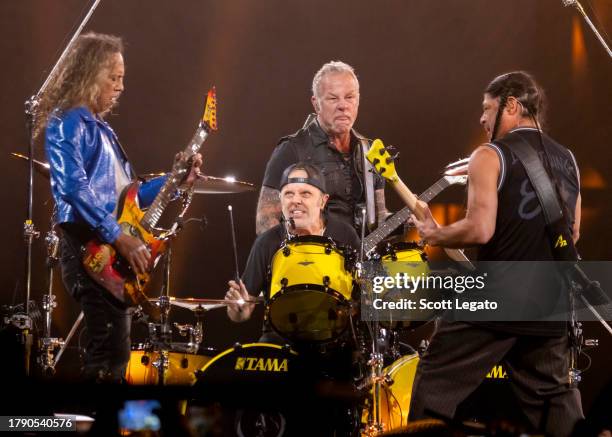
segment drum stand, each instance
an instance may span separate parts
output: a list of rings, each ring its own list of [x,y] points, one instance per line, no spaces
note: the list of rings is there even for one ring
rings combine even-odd
[[[383,425],[381,421],[380,399],[381,391],[385,382],[385,378],[382,374],[384,361],[379,349],[379,340],[380,330],[378,321],[366,322],[371,338],[371,345],[369,359],[366,364],[369,369],[369,376],[366,381],[360,388],[372,387],[372,394],[369,405],[368,422],[364,430],[365,436],[373,436],[379,434],[383,431]],[[365,255],[364,244],[366,221],[366,210],[362,207],[361,216],[362,220],[361,243],[361,247],[359,261],[357,264],[357,276],[361,282],[363,294],[365,288],[369,294],[372,288],[365,285],[371,282],[368,273],[364,271],[364,259]],[[370,295],[367,300],[372,301],[372,296]]]
[[[158,379],[158,385],[165,385],[165,374],[169,365],[169,359],[170,343],[172,339],[172,333],[171,326],[169,322],[170,304],[169,290],[170,288],[171,252],[171,248],[169,245],[166,254],[163,286],[161,295],[158,304],[160,308],[160,321],[159,325],[154,323],[149,323],[149,333],[154,350],[159,350],[158,358],[151,364],[157,369]],[[159,331],[157,328],[159,326]]]
[[[55,375],[55,366],[60,355],[58,352],[58,358],[54,357],[54,351],[59,348],[63,349],[65,342],[60,338],[55,338],[51,337],[52,314],[57,305],[53,291],[53,286],[54,270],[59,260],[58,253],[59,239],[52,226],[45,239],[47,247],[48,288],[47,293],[43,297],[43,311],[45,315],[44,335],[40,342],[40,348],[38,362],[44,375],[51,376]]]

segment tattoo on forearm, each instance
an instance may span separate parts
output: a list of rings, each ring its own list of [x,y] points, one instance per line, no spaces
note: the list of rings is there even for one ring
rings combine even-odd
[[[256,234],[258,235],[262,233],[276,225],[280,222],[281,211],[280,194],[278,190],[264,186],[261,189],[257,206],[256,221]]]
[[[379,224],[385,220],[389,214],[386,208],[385,199],[384,189],[379,189],[375,191],[375,203],[377,220]]]

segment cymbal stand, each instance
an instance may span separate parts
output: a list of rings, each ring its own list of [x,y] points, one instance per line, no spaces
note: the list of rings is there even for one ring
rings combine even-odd
[[[383,356],[379,350],[379,336],[380,332],[378,320],[375,316],[372,322],[366,322],[370,332],[371,341],[370,354],[369,360],[366,363],[369,369],[368,385],[371,385],[373,394],[369,406],[368,423],[364,431],[365,435],[370,436],[377,435],[383,431],[383,424],[381,423],[380,396],[384,379],[382,375],[383,361]],[[366,289],[365,292],[369,294],[372,292],[372,287],[367,285],[370,281],[370,275],[364,267],[365,257],[364,245],[366,221],[366,209],[362,208],[361,213],[362,217],[361,242],[361,247],[359,259],[357,266],[357,274],[360,284]],[[372,296],[368,296],[368,301],[372,301]]]
[[[42,372],[47,376],[51,376],[55,374],[55,366],[54,351],[62,347],[64,343],[63,339],[51,337],[52,313],[57,306],[56,297],[53,293],[53,286],[54,270],[59,260],[58,252],[59,246],[59,239],[52,226],[51,229],[47,234],[45,240],[47,247],[48,291],[43,297],[43,309],[45,316],[44,335],[40,342],[40,348],[38,362],[41,367]]]
[[[159,350],[159,358],[153,362],[153,366],[157,368],[158,374],[158,385],[165,385],[165,373],[169,364],[169,348],[172,337],[172,329],[169,320],[169,315],[171,306],[169,294],[170,286],[170,279],[171,261],[172,253],[170,245],[170,241],[168,241],[168,247],[165,257],[165,268],[162,292],[159,299],[160,317],[159,330],[156,329],[157,327],[155,323],[149,323],[149,331],[154,349]]]
[[[196,321],[196,325],[194,326],[190,324],[182,324],[174,323],[173,325],[177,330],[180,335],[189,339],[186,350],[187,353],[197,354],[200,346],[203,340],[203,316],[206,311],[200,304],[192,311],[195,313]]]

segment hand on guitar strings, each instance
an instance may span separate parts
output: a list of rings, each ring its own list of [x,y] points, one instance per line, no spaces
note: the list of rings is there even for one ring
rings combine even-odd
[[[186,160],[186,162],[190,164],[190,170],[189,172],[181,184],[181,185],[185,185],[190,188],[193,184],[199,177],[201,173],[200,168],[203,163],[203,158],[201,154],[197,153],[187,159],[185,159],[185,152],[180,152],[175,155],[175,162]]]
[[[427,204],[421,201],[419,201],[422,205],[423,220],[419,220],[415,215],[411,215],[410,219],[416,228],[421,239],[424,245],[428,244],[432,246],[438,245],[437,232],[440,226],[434,218]]]
[[[151,257],[151,255],[148,249],[141,240],[135,237],[121,233],[114,243],[114,245],[117,250],[129,263],[133,271],[141,275],[147,271]]]

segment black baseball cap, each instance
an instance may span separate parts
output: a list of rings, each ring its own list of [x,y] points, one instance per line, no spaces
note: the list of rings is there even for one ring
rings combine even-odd
[[[291,165],[284,170],[279,188],[280,191],[286,185],[292,183],[305,183],[314,186],[324,193],[327,193],[326,188],[325,180],[321,171],[318,167],[312,164],[301,162]],[[288,177],[295,170],[302,170],[307,173],[308,177]]]

